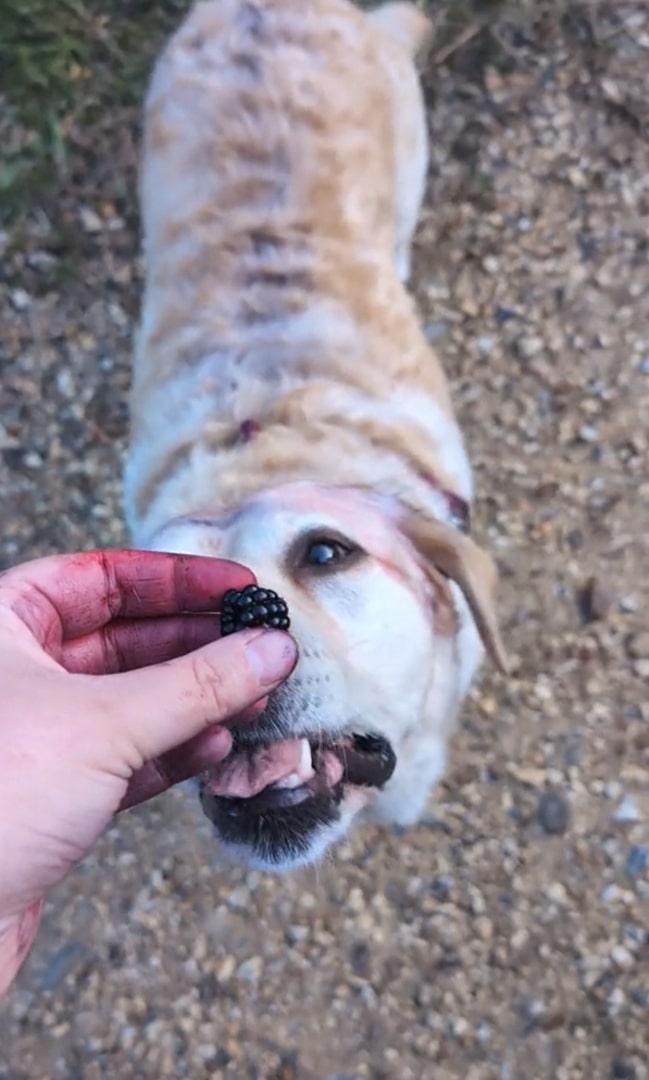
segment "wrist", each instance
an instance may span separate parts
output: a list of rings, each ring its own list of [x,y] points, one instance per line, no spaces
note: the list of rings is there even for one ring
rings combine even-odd
[[[37,900],[22,912],[18,914],[0,918],[0,997],[4,996],[11,986],[30,951],[38,932],[43,906],[43,900]]]

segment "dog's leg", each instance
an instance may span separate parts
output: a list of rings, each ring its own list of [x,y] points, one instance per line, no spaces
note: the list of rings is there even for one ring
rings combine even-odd
[[[422,55],[430,41],[432,33],[431,22],[412,4],[395,2],[385,4],[369,13],[369,18],[379,33],[383,63],[391,86],[393,110],[395,169],[395,262],[400,279],[406,282],[410,275],[411,246],[423,200],[428,162],[428,137],[423,96],[414,60]]]

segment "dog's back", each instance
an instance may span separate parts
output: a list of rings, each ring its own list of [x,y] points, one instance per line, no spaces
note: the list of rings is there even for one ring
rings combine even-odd
[[[147,285],[134,374],[132,443],[126,483],[128,521],[137,542],[143,542],[160,521],[211,501],[226,505],[248,495],[253,487],[297,471],[336,483],[334,462],[323,475],[316,435],[333,415],[355,417],[355,432],[338,432],[338,451],[360,463],[364,444],[372,443],[373,469],[382,440],[391,455],[417,455],[420,471],[449,474],[443,462],[431,460],[430,436],[423,429],[453,421],[445,380],[420,331],[413,304],[400,280],[408,274],[409,249],[422,196],[427,156],[424,111],[413,57],[427,39],[430,25],[411,4],[389,4],[368,15],[344,0],[211,0],[198,4],[160,57],[148,96],[142,185]],[[243,450],[240,435],[250,421],[268,437]],[[404,403],[400,420],[394,390],[398,387]],[[218,459],[219,482],[215,492],[213,463]],[[382,428],[381,411],[390,410],[389,423]]]
[[[208,0],[197,5],[168,46],[157,65],[148,96],[143,181],[143,213],[148,256],[174,260],[173,239],[192,239],[199,249],[226,260],[258,254],[245,246],[251,229],[265,227],[287,249],[292,239],[317,237],[321,251],[328,242],[334,260],[357,259],[360,247],[383,255],[395,247],[394,208],[400,160],[426,153],[418,82],[410,58],[424,42],[430,24],[409,4],[387,4],[367,16],[344,0]],[[229,269],[219,263],[197,266],[179,250],[174,269],[227,278]]]

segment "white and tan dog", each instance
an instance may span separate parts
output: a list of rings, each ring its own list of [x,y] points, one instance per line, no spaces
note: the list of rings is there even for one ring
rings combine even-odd
[[[224,844],[251,864],[280,869],[316,858],[359,817],[376,816],[404,825],[416,822],[443,771],[452,725],[486,648],[501,667],[504,659],[491,598],[496,577],[491,559],[466,535],[472,476],[442,370],[420,328],[413,301],[404,287],[428,161],[425,115],[414,59],[429,37],[429,22],[409,3],[388,3],[368,15],[344,0],[211,0],[197,4],[158,61],[148,96],[142,186],[146,284],[134,376],[131,447],[126,476],[127,513],[133,540],[141,547],[230,558],[252,567],[262,585],[276,589],[288,602],[301,660],[255,727],[238,727],[232,757],[202,780],[202,804]]]

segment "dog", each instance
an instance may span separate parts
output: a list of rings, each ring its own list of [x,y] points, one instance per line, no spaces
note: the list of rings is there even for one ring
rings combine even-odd
[[[283,870],[317,860],[358,821],[375,819],[405,827],[417,822],[443,772],[456,716],[486,652],[502,670],[506,662],[495,610],[496,564],[470,535],[471,470],[440,363],[425,338],[406,282],[428,164],[427,127],[417,62],[430,43],[431,23],[409,3],[388,3],[368,13],[343,0],[206,0],[196,5],[157,59],[146,100],[141,184],[145,285],[135,352],[125,502],[130,534],[138,547],[231,559],[252,568],[259,582],[287,599],[299,652],[298,666],[254,724],[233,726],[234,746],[229,758],[200,779],[200,801],[221,842],[235,858],[260,869]]]

